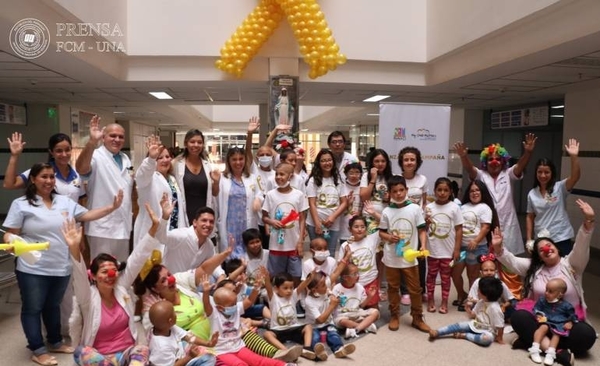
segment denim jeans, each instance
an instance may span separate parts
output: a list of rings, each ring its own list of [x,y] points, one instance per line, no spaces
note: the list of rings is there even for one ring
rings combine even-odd
[[[47,333],[47,341],[51,347],[56,348],[62,345],[60,305],[68,284],[70,276],[49,276],[32,274],[16,271],[16,275],[22,300],[21,319],[22,326],[28,343],[28,348],[36,355],[47,353],[47,351],[42,334],[42,330],[40,318],[44,323]]]
[[[307,224],[307,229],[309,237],[311,241],[317,237],[323,237],[327,242],[327,246],[331,256],[335,258],[335,252],[339,242],[340,231],[336,231],[330,230],[329,233],[329,238],[325,239],[323,235],[317,236],[315,231],[315,227]]]
[[[441,336],[456,333],[464,333],[467,340],[482,346],[488,346],[492,344],[494,340],[494,336],[491,332],[483,330],[480,334],[473,331],[470,326],[470,321],[465,321],[467,322],[462,322],[453,324],[437,329],[438,336]]]
[[[320,328],[313,328],[313,333],[311,347],[313,350],[316,343],[321,342],[321,338],[320,334],[322,330],[326,332],[326,342],[333,352],[335,352],[343,346],[343,342],[340,336],[337,331],[336,327],[332,325],[328,325],[328,326]]]
[[[216,359],[214,355],[209,354],[205,354],[201,356],[193,359],[189,361],[186,365],[187,366],[214,366],[216,363]]]

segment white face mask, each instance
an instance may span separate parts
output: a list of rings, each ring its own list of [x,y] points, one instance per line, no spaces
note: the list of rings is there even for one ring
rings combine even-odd
[[[557,297],[558,298],[556,298],[552,300],[547,300],[548,303],[556,303],[561,299]]]
[[[260,166],[265,168],[271,166],[272,162],[272,157],[268,156],[261,156],[257,158]]]
[[[405,199],[401,201],[398,201],[394,199],[390,199],[390,203],[393,203],[398,205],[400,204],[402,204],[407,200]]]
[[[325,251],[316,251],[313,257],[318,260],[321,261],[325,261],[330,255],[329,249]]]
[[[279,188],[286,188],[290,185],[290,181],[285,182],[284,184],[280,185],[279,184]]]

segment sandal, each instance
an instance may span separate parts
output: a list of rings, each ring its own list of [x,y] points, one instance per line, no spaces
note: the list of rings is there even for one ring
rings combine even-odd
[[[454,306],[459,306],[463,304],[466,299],[457,299],[452,302],[453,307]]]
[[[38,356],[34,355],[32,355],[31,360],[36,363],[42,366],[54,366],[58,365],[58,361],[52,356],[48,354],[45,353]]]
[[[64,344],[57,348],[48,348],[49,352],[54,353],[60,353],[69,354],[73,354],[75,350],[73,347],[66,345],[65,346]]]
[[[439,313],[442,314],[447,314],[448,312],[448,311],[447,307],[443,306],[440,306],[440,308],[438,310]]]
[[[435,311],[437,310],[435,306],[436,305],[429,304],[431,305],[428,305],[427,311],[431,313],[437,312]]]

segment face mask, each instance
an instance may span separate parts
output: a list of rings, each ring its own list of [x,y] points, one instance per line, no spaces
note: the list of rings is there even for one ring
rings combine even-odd
[[[556,303],[560,300],[558,297],[552,300],[547,300],[548,303]]]
[[[234,315],[236,313],[237,309],[237,305],[233,305],[235,306],[225,307],[223,307],[222,314],[226,316],[226,317],[230,317]]]
[[[403,204],[406,200],[399,201],[394,199],[390,199],[390,203],[393,203],[399,205]]]
[[[316,259],[320,261],[325,261],[330,255],[329,249],[325,251],[316,251],[314,255],[314,259]]]
[[[286,188],[290,185],[290,181],[288,181],[283,184],[278,187],[282,188]]]
[[[257,158],[260,166],[265,168],[270,166],[272,163],[272,157],[266,156],[262,156]]]

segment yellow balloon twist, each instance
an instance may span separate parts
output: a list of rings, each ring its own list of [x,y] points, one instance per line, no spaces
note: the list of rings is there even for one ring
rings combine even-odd
[[[346,63],[346,58],[339,49],[316,0],[262,0],[259,4],[247,17],[221,49],[221,58],[215,62],[217,68],[228,73],[241,77],[248,63],[256,54],[260,48],[267,40],[285,16],[290,25],[299,44],[301,53],[305,62],[310,66],[309,77],[314,79],[336,69],[338,65]]]

